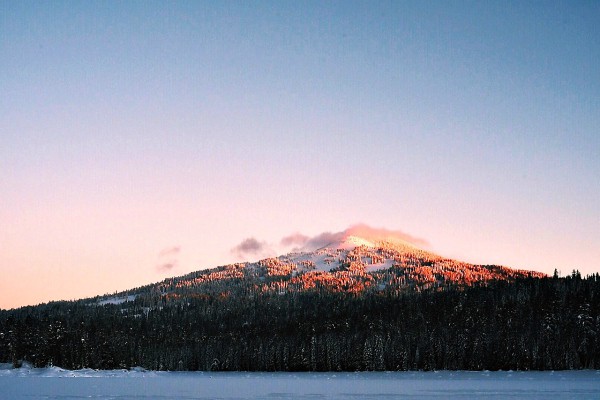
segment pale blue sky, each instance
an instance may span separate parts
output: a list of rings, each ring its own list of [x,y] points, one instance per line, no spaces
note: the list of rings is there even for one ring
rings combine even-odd
[[[49,282],[37,297],[0,298],[0,307],[101,293],[159,280],[166,275],[154,269],[160,250],[178,245],[181,249],[174,275],[235,260],[229,250],[247,236],[275,243],[284,235],[297,231],[311,235],[326,231],[339,231],[357,222],[404,231],[427,239],[435,252],[469,261],[504,264],[551,273],[554,267],[588,273],[600,271],[600,3],[596,2],[94,2],[0,2],[0,225],[11,228],[0,231],[0,294],[10,287],[23,293],[31,282]]]

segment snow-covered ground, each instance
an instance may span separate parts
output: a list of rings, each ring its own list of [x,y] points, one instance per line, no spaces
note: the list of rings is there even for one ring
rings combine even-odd
[[[100,306],[108,304],[112,304],[116,305],[125,303],[126,302],[134,301],[136,297],[136,295],[129,295],[127,296],[117,297],[113,296],[113,297],[106,298],[97,302],[97,305],[101,305]]]
[[[404,399],[432,399],[436,398],[463,399],[481,398],[488,399],[600,399],[600,371],[522,372],[373,372],[349,373],[262,373],[154,372],[141,370],[127,371],[100,371],[90,370],[68,371],[58,368],[32,369],[28,368],[10,369],[0,367],[0,399],[103,399],[288,399]]]

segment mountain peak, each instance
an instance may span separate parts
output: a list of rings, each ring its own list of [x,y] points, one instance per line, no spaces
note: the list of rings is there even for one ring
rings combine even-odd
[[[236,263],[190,273],[184,276],[166,279],[162,282],[137,290],[125,292],[111,298],[100,299],[97,303],[101,305],[110,303],[119,304],[126,302],[133,296],[144,296],[149,303],[158,295],[166,301],[187,296],[196,297],[207,297],[248,296],[248,292],[280,294],[316,291],[342,292],[355,294],[376,292],[394,294],[405,292],[429,290],[445,290],[449,287],[480,285],[495,280],[512,280],[525,277],[544,277],[541,273],[517,270],[495,265],[478,265],[445,258],[422,248],[428,244],[424,240],[413,237],[398,231],[372,228],[365,225],[356,225],[341,232],[334,233],[326,232],[305,240],[304,246],[286,254],[253,262]]]
[[[389,243],[395,245],[407,246],[419,249],[428,246],[425,240],[413,237],[400,231],[396,231],[379,228],[373,228],[364,224],[359,224],[337,233],[324,233],[310,240],[305,247],[305,250],[311,250],[323,248],[350,250],[356,247],[363,246],[371,248],[376,247],[382,243]]]
[[[336,243],[336,248],[343,249],[351,249],[359,246],[363,246],[371,248],[376,247],[376,243],[368,239],[357,236],[351,235],[347,235],[349,236],[344,237],[342,241]]]

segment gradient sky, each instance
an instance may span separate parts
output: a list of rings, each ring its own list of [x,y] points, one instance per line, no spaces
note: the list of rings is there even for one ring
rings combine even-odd
[[[600,3],[591,1],[539,2],[486,1],[294,2],[33,2],[0,0],[0,307],[7,308],[59,299],[72,299],[136,287],[167,277],[238,260],[231,249],[249,237],[271,244],[294,232],[311,236],[326,231],[338,232],[356,223],[399,230],[427,240],[432,251],[471,262],[500,264],[550,273],[557,267],[564,275],[576,268],[586,275],[600,270]]]

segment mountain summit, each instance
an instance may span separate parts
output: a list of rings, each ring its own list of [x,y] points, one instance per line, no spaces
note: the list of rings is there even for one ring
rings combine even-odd
[[[377,243],[386,242],[407,245],[419,248],[427,246],[427,242],[425,240],[413,237],[400,231],[373,228],[364,224],[359,224],[337,233],[323,233],[307,240],[302,249],[306,251],[316,250],[323,247],[332,248],[345,248],[350,249],[356,246],[363,245],[369,247],[376,247]]]
[[[146,298],[154,305],[158,297],[163,301],[191,296],[246,296],[251,293],[266,293],[283,294],[309,291],[347,293],[379,293],[397,294],[410,291],[441,290],[448,287],[483,285],[495,280],[511,280],[524,277],[541,277],[545,274],[493,265],[477,265],[446,258],[422,249],[426,242],[397,231],[370,228],[364,225],[358,225],[337,233],[324,233],[306,241],[305,245],[287,254],[254,262],[241,262],[195,272],[179,277],[170,278],[159,283],[123,293],[111,298],[99,298],[97,302],[128,301],[138,298]]]
[[[308,371],[512,369],[598,368],[600,362],[594,324],[598,319],[599,276],[584,280],[580,277],[529,279],[518,278],[543,277],[540,273],[515,270],[501,266],[472,264],[446,258],[421,248],[423,242],[402,233],[357,226],[338,233],[325,233],[311,238],[295,233],[287,245],[302,246],[290,253],[254,262],[243,262],[195,272],[117,294],[71,302],[59,302],[11,311],[0,311],[0,362],[29,362],[36,366],[57,365],[69,368],[128,368],[135,366],[156,370]]]

